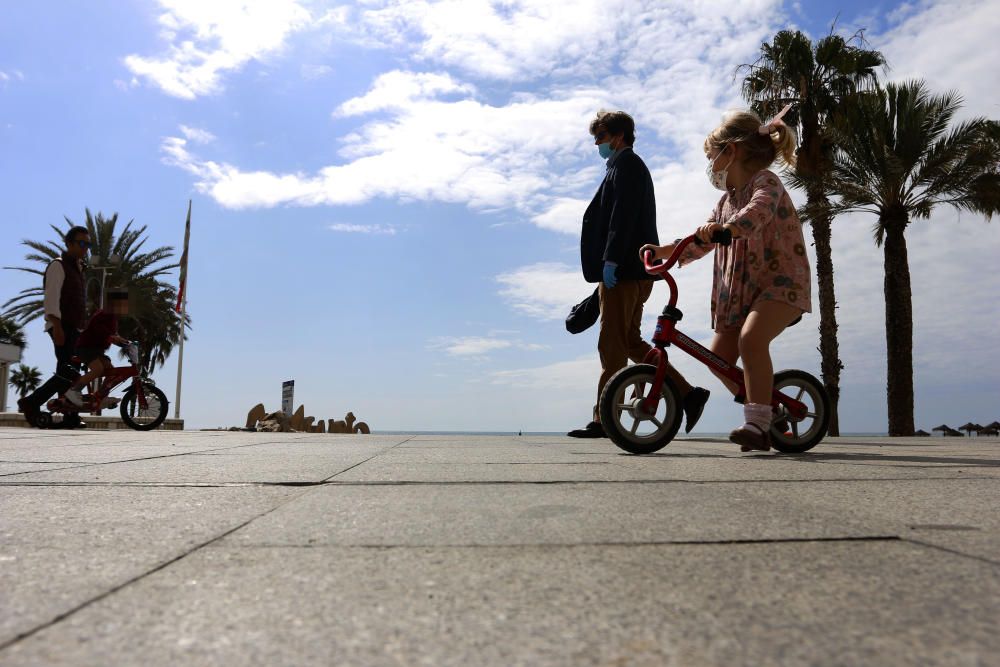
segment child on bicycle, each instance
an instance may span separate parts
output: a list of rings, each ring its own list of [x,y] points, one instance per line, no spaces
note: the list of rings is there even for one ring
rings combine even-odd
[[[744,406],[744,424],[730,433],[730,441],[740,445],[742,451],[769,450],[772,413],[773,368],[769,351],[771,341],[810,310],[810,271],[801,224],[794,205],[777,175],[768,168],[777,158],[789,166],[794,164],[795,136],[781,120],[787,108],[766,124],[752,110],[731,112],[705,140],[704,149],[709,162],[705,173],[714,187],[725,192],[705,224],[695,232],[702,245],[690,244],[678,260],[681,266],[715,250],[711,312],[715,335],[709,349],[732,365],[742,358],[746,391]],[[713,233],[725,229],[732,233],[733,244],[723,247],[710,242]],[[644,246],[639,254],[652,249],[655,258],[667,259],[673,251],[674,244],[661,246]],[[735,395],[737,386],[720,377]]]
[[[128,290],[111,289],[106,292],[105,301],[106,307],[97,311],[79,337],[76,346],[76,355],[90,370],[83,375],[65,392],[64,397],[71,404],[82,409],[85,405],[81,389],[87,386],[91,381],[108,373],[113,366],[106,352],[112,343],[122,346],[128,345],[129,341],[118,335],[118,317],[128,315]]]

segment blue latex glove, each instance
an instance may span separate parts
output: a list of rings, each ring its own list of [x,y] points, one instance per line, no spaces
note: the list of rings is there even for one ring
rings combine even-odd
[[[616,270],[617,266],[615,263],[606,261],[603,270],[603,281],[605,286],[609,289],[614,288],[617,283]]]

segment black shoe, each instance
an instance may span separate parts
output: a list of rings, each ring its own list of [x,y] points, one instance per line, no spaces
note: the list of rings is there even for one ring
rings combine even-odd
[[[591,421],[587,426],[582,429],[577,429],[567,433],[568,437],[583,438],[602,438],[607,437],[603,427],[600,422]]]
[[[22,413],[30,426],[36,426],[35,421],[40,411],[38,407],[33,404],[26,398],[22,398],[18,400],[18,411]]]
[[[683,408],[686,418],[685,433],[690,433],[702,415],[705,405],[710,395],[710,391],[699,387],[694,387],[683,399]]]

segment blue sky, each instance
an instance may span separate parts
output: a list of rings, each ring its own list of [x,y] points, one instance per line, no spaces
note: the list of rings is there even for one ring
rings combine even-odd
[[[91,3],[5,3],[0,21],[0,178],[5,185],[0,266],[21,265],[21,238],[48,238],[50,224],[82,220],[85,207],[148,225],[151,244],[181,246],[187,199],[194,203],[188,307],[195,326],[186,348],[182,413],[191,428],[239,425],[253,403],[278,408],[281,380],[296,379],[296,401],[318,418],[341,418],[349,410],[378,430],[565,430],[587,422],[597,375],[596,330],[572,337],[562,327],[567,308],[590,292],[578,267],[579,220],[604,170],[585,129],[597,108],[624,108],[638,119],[636,150],[655,174],[661,239],[675,238],[693,229],[714,204],[715,193],[702,174],[701,142],[726,110],[740,105],[732,68],[753,59],[760,42],[786,26],[821,36],[838,13],[842,32],[864,27],[872,47],[883,50],[892,66],[885,78],[924,77],[936,89],[957,88],[967,99],[963,115],[1000,116],[995,38],[1000,8],[987,1],[892,3],[673,2],[429,1],[393,2],[129,0]],[[995,258],[1000,250],[1000,227],[943,208],[908,231],[914,287],[917,427],[1000,419],[1000,337],[996,336]],[[881,257],[871,239],[871,219],[855,215],[836,221],[834,247],[843,361],[842,429],[851,432],[885,431],[885,352]],[[687,333],[708,339],[708,261],[678,275]],[[799,367],[818,374],[816,314],[776,341],[775,367]],[[731,429],[741,415],[707,373],[686,358],[676,363],[691,379],[715,390],[700,430],[715,432]],[[51,350],[37,323],[30,328],[26,362],[51,371]],[[0,272],[0,299],[32,284],[26,274]],[[172,359],[155,377],[173,398],[176,367]],[[659,286],[647,307],[646,332],[665,297]]]

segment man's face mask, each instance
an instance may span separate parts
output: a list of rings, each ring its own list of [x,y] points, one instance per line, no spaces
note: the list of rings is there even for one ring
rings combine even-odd
[[[714,170],[714,165],[719,156],[711,160],[706,167],[706,175],[712,185],[717,189],[723,191],[727,191],[727,181],[728,171],[735,158],[735,151],[726,165],[722,170],[718,171]]]

